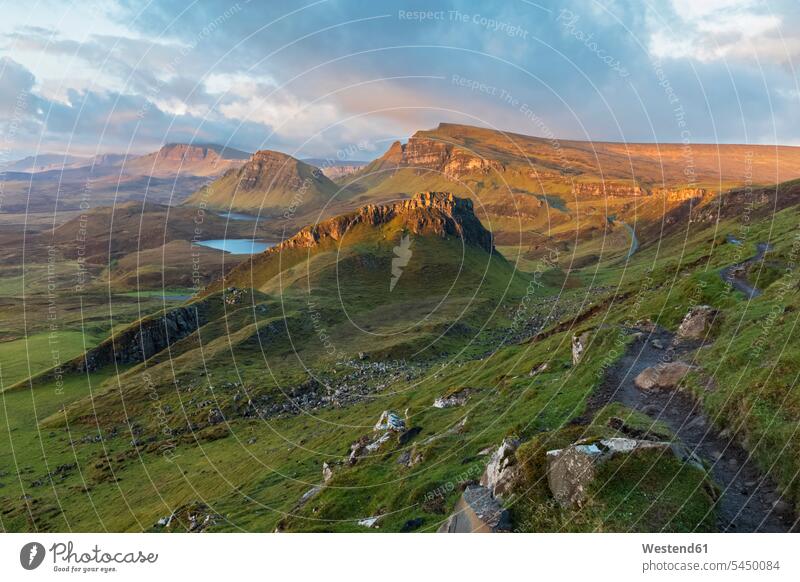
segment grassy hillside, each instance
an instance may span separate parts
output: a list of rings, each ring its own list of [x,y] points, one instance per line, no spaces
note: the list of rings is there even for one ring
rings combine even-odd
[[[674,332],[691,306],[707,303],[721,312],[705,345],[686,355],[696,367],[687,384],[714,427],[745,447],[762,472],[777,481],[791,503],[800,501],[797,379],[800,356],[793,338],[800,299],[796,267],[798,207],[793,204],[773,214],[766,198],[743,219],[744,205],[714,221],[704,218],[711,203],[696,206],[692,219],[665,226],[659,239],[647,232],[633,255],[628,231],[613,223],[573,246],[532,248],[519,264],[453,237],[422,233],[414,238],[411,257],[391,292],[392,260],[410,222],[394,219],[372,226],[357,222],[334,238],[269,252],[238,267],[220,288],[203,299],[214,311],[207,324],[143,364],[103,368],[91,375],[70,375],[59,392],[51,382],[0,395],[7,414],[0,417],[0,430],[7,444],[0,447],[0,523],[5,531],[62,530],[179,531],[184,525],[157,526],[158,519],[191,509],[210,516],[210,531],[370,531],[357,521],[381,514],[380,530],[434,531],[453,508],[465,483],[479,478],[489,460],[485,451],[512,435],[521,439],[525,486],[505,502],[519,531],[715,531],[715,488],[709,485],[709,469],[645,452],[605,465],[583,509],[561,508],[549,493],[543,471],[543,453],[579,440],[619,435],[608,423],[613,416],[632,428],[674,438],[663,424],[614,402],[587,417],[587,408],[606,374],[635,338],[629,328],[654,323]],[[420,432],[402,444],[396,437],[352,466],[345,462],[353,442],[368,434],[383,410],[395,410]],[[750,299],[725,284],[719,271],[752,255],[761,241],[774,245],[764,261],[748,266],[747,279],[764,293]],[[433,399],[467,387],[471,393],[464,407],[433,408]],[[572,337],[585,331],[591,334],[583,359],[575,366],[571,352]],[[301,496],[323,483],[322,462],[333,464],[333,478],[304,505]],[[407,452],[415,464],[399,463]],[[655,205],[640,210],[655,216]]]

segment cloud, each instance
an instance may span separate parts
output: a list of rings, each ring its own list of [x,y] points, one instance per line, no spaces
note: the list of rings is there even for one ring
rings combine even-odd
[[[71,19],[69,26],[54,31],[58,18],[43,18],[32,28],[18,15],[7,15],[0,42],[5,58],[0,98],[3,115],[18,114],[16,148],[68,142],[88,150],[151,149],[166,141],[202,140],[226,143],[243,149],[270,148],[321,157],[364,140],[376,154],[390,141],[444,121],[480,124],[528,134],[542,131],[519,111],[524,104],[557,136],[567,138],[642,141],[680,141],[681,131],[654,65],[654,58],[687,111],[693,141],[793,141],[800,130],[796,112],[798,88],[789,64],[798,54],[799,11],[793,0],[769,3],[723,0],[673,0],[668,4],[647,4],[632,0],[536,2],[494,2],[438,1],[425,5],[438,16],[424,20],[400,17],[400,10],[414,9],[407,1],[314,2],[288,8],[282,4],[209,0],[188,7],[178,0],[157,0],[144,6],[133,2],[102,4],[97,18]],[[494,88],[511,99],[452,83],[454,74]],[[573,14],[570,27],[559,16],[563,10]],[[28,97],[22,113],[16,98],[21,93]]]
[[[699,2],[692,0],[673,0],[663,15],[656,12],[653,19],[650,49],[658,57],[677,59],[687,58],[703,62],[726,60],[744,61],[753,64],[775,64],[786,65],[800,56],[800,20],[796,3],[773,7],[766,3],[737,0],[714,0]],[[783,8],[777,12],[773,8]]]

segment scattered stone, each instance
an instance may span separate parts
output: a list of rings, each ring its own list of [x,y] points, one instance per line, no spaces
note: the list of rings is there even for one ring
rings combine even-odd
[[[586,331],[579,335],[572,336],[572,357],[573,365],[577,365],[582,358],[590,339],[590,332]]]
[[[655,348],[661,350],[663,350],[665,346],[664,345],[659,339],[655,338],[651,341],[651,345]]]
[[[433,403],[433,407],[441,409],[465,405],[470,394],[470,388],[463,388],[447,396],[437,398]]]
[[[484,456],[490,454],[495,450],[494,447],[490,446],[485,448],[478,452],[478,456]]]
[[[511,530],[511,523],[509,514],[492,495],[488,489],[478,485],[470,485],[465,488],[464,492],[455,507],[454,513],[442,525],[438,531],[442,533],[490,533],[507,532]]]
[[[687,313],[677,331],[677,337],[680,339],[688,339],[701,340],[706,338],[718,313],[715,309],[707,305],[701,305],[693,308]]]
[[[371,453],[376,451],[386,442],[392,437],[391,432],[387,432],[374,441],[366,445],[365,450]]]
[[[172,512],[171,516],[160,518],[156,524],[157,526],[169,529],[173,531],[185,531],[191,533],[199,533],[207,529],[215,524],[221,519],[220,515],[212,511],[210,507],[204,503],[200,502],[193,502],[182,506]]]
[[[358,525],[365,527],[371,528],[375,527],[382,516],[374,516],[362,519],[358,521]]]
[[[655,390],[662,389],[667,390],[676,388],[683,379],[686,374],[694,368],[684,362],[668,362],[666,363],[660,363],[643,371],[635,378],[634,383],[639,389],[646,390]]]
[[[295,509],[299,509],[320,493],[322,491],[322,487],[318,486],[314,486],[309,490],[302,495],[296,504]]]
[[[215,408],[209,412],[208,416],[208,420],[209,424],[214,425],[224,422],[225,418],[223,412],[219,408]]]
[[[332,479],[333,475],[333,470],[332,465],[327,462],[323,462],[322,468],[323,482],[326,483]]]
[[[547,370],[549,365],[547,361],[531,369],[529,373],[529,376],[533,377]]]
[[[513,489],[519,475],[519,467],[515,453],[520,443],[518,439],[506,438],[492,456],[480,481],[480,485],[487,488],[493,496],[501,499]]]

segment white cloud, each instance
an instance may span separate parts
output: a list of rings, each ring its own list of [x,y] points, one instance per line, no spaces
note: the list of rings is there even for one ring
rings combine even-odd
[[[657,57],[674,59],[689,58],[705,63],[726,59],[733,59],[764,64],[784,64],[800,55],[800,34],[793,22],[787,22],[788,13],[784,12],[780,15],[769,11],[763,4],[744,0],[671,0],[671,14],[652,12],[649,19],[651,32],[649,47],[650,52]]]

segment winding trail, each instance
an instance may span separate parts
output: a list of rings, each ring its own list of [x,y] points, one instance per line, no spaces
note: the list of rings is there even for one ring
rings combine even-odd
[[[618,221],[628,230],[631,237],[631,243],[627,254],[625,259],[629,259],[639,248],[639,243],[638,238],[633,227],[626,223],[621,221]]]
[[[720,271],[720,275],[725,282],[751,299],[760,295],[762,292],[750,284],[744,276],[744,269],[751,264],[762,260],[768,251],[772,250],[772,245],[763,242],[757,244],[757,254],[744,261],[724,268]]]
[[[698,347],[697,344],[676,342],[672,333],[660,327],[645,332],[628,347],[623,357],[607,370],[603,381],[588,403],[587,414],[593,416],[598,409],[611,402],[619,402],[667,425],[680,441],[710,468],[712,478],[719,487],[721,494],[717,502],[718,525],[719,531],[752,532],[780,532],[797,531],[797,525],[789,504],[782,501],[774,481],[760,472],[744,449],[729,437],[719,433],[703,412],[701,404],[683,391],[642,391],[635,386],[633,379],[646,368],[681,359]],[[630,329],[632,333],[644,330]]]

